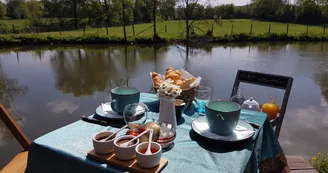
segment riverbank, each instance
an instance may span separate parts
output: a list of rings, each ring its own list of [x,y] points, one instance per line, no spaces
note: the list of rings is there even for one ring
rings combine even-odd
[[[4,35],[0,36],[0,45],[52,45],[75,44],[113,44],[117,45],[134,44],[155,44],[178,43],[183,43],[186,41],[183,39],[158,37],[155,41],[152,37],[142,36],[131,38],[125,41],[123,37],[115,36],[110,36],[96,35],[92,35],[74,36],[59,36],[31,35]],[[264,34],[251,35],[249,34],[242,33],[238,34],[226,35],[214,37],[209,35],[199,36],[192,36],[190,43],[212,43],[235,42],[247,42],[270,41],[328,41],[328,35],[312,34],[285,34],[287,33],[277,34],[278,33]]]

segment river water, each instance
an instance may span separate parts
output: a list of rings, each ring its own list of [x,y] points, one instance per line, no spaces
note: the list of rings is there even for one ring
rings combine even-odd
[[[267,43],[249,44],[245,43],[233,45],[207,45],[186,49],[186,47],[177,45],[148,47],[144,46],[117,46],[113,47],[96,45],[90,46],[50,47],[26,48],[0,48],[0,100],[10,111],[29,139],[33,140],[42,135],[80,119],[81,115],[90,115],[100,103],[109,100],[108,94],[111,88],[118,86],[131,86],[139,88],[143,92],[152,92],[152,87],[148,71],[155,71],[163,73],[168,66],[185,69],[194,75],[202,77],[202,85],[210,86],[213,90],[212,99],[229,99],[230,94],[237,70],[241,69],[292,76],[294,81],[288,105],[279,140],[286,154],[299,154],[309,158],[315,155],[319,151],[328,150],[328,139],[325,133],[328,129],[328,43]],[[0,169],[21,149],[19,145],[4,126],[0,123]],[[284,93],[280,90],[242,84],[244,98],[253,97],[259,102],[264,103],[267,94],[275,96],[280,105]]]

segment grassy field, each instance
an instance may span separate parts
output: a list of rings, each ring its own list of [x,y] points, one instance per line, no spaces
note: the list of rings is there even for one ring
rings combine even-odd
[[[328,30],[324,35],[322,26],[309,26],[297,24],[293,24],[269,22],[264,22],[253,20],[235,19],[233,20],[222,20],[221,23],[217,23],[211,20],[203,21],[195,21],[193,30],[197,36],[203,36],[213,27],[212,39],[219,42],[228,41],[266,41],[275,40],[284,41],[282,40],[290,41],[307,40],[310,34],[309,41],[319,41],[328,39]],[[91,38],[93,42],[97,42],[96,40],[101,38],[105,43],[114,38],[114,43],[122,42],[123,36],[123,27],[110,27],[108,30],[108,37],[107,35],[106,28],[87,28],[84,33],[83,29],[71,31],[53,32],[43,32],[36,35],[36,33],[22,34],[6,34],[0,35],[0,37],[3,37],[2,44],[11,39],[29,39],[34,38],[33,42],[44,41],[44,44],[50,41],[44,39],[56,40],[68,37],[82,40]],[[169,42],[172,41],[182,41],[185,37],[185,21],[159,21],[157,24],[157,34],[162,38]],[[127,40],[133,42],[140,38],[143,42],[148,43],[153,35],[152,23],[148,23],[144,24],[135,24],[135,37],[133,34],[132,25],[126,27],[127,31]],[[24,24],[23,20],[16,21],[0,21],[3,22],[7,22]],[[68,41],[64,39],[64,41],[76,43],[77,41],[72,40]],[[270,25],[271,25],[270,34],[268,34]],[[251,28],[252,24],[252,34],[250,34]],[[287,32],[287,24],[288,28],[288,35]]]
[[[269,29],[269,25],[271,24],[271,33],[287,33],[287,23],[264,22],[252,20],[236,19],[233,20],[222,20],[222,24],[210,20],[204,21],[196,21],[195,24],[194,30],[197,35],[204,35],[206,31],[211,30],[212,24],[214,25],[213,36],[222,36],[226,34],[231,34],[231,29],[233,24],[233,34],[246,33],[250,33],[252,23],[253,27],[252,34],[261,34],[268,33]],[[181,38],[185,32],[185,21],[164,21],[162,22],[157,22],[157,26],[158,36],[169,39],[174,39]],[[299,34],[306,33],[307,27],[306,25],[294,24],[289,24],[288,34]],[[123,37],[123,27],[112,27],[108,29],[109,31],[109,36],[116,36]],[[106,28],[86,28],[86,34],[91,34],[106,35]],[[27,21],[21,20],[0,20],[0,23],[4,23],[8,26],[12,27],[10,26],[13,24],[21,26],[25,26]],[[323,27],[319,26],[308,26],[308,34],[323,34]],[[135,25],[135,35],[142,31],[152,26],[151,22],[144,24],[139,24]],[[61,32],[62,35],[78,36],[83,35],[83,30],[66,31]],[[140,36],[152,36],[153,32],[153,28],[151,28],[140,34]],[[133,37],[132,25],[127,26],[127,37]],[[47,32],[45,33],[40,33],[43,35],[60,35],[59,32]],[[167,24],[167,32],[165,32],[165,27]]]

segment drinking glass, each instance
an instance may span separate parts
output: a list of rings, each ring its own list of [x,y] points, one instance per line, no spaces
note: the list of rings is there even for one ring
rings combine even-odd
[[[197,107],[196,111],[199,113],[205,113],[205,105],[211,98],[211,88],[206,86],[199,86],[196,91],[196,95],[195,98],[197,103]]]
[[[123,112],[123,115],[125,123],[129,126],[131,132],[133,132],[137,133],[139,128],[143,126],[147,118],[148,112],[148,106],[143,103],[133,103],[135,104],[130,104],[126,106]]]

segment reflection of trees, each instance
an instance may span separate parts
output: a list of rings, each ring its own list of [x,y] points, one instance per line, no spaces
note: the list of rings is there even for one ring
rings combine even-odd
[[[322,94],[327,102],[328,102],[328,72],[326,71],[327,72],[318,73],[317,72],[316,77],[315,79],[318,85],[320,85],[322,92]]]
[[[51,63],[54,69],[56,77],[56,88],[66,93],[71,93],[75,96],[90,95],[98,91],[103,91],[107,88],[113,85],[119,85],[117,86],[125,85],[125,83],[121,81],[120,77],[116,76],[119,67],[115,67],[117,65],[111,62],[111,57],[115,53],[110,50],[106,51],[93,51],[87,52],[78,48],[77,50],[63,50],[55,51],[52,58]]]
[[[16,110],[12,104],[16,96],[24,95],[27,91],[27,87],[18,85],[16,80],[11,79],[7,78],[0,65],[0,103],[4,105],[4,107],[8,110],[15,120],[19,125],[23,125],[24,121],[24,117]],[[2,121],[0,119],[0,147],[5,144],[6,139],[13,137]]]
[[[56,76],[56,88],[65,93],[70,93],[76,96],[89,95],[99,91],[107,91],[118,86],[129,86],[129,80],[136,74],[138,63],[145,63],[145,61],[152,62],[153,60],[153,55],[150,48],[139,48],[131,46],[129,47],[116,47],[96,49],[81,49],[61,50],[55,51],[51,58],[51,62]],[[142,51],[146,52],[144,55]]]

